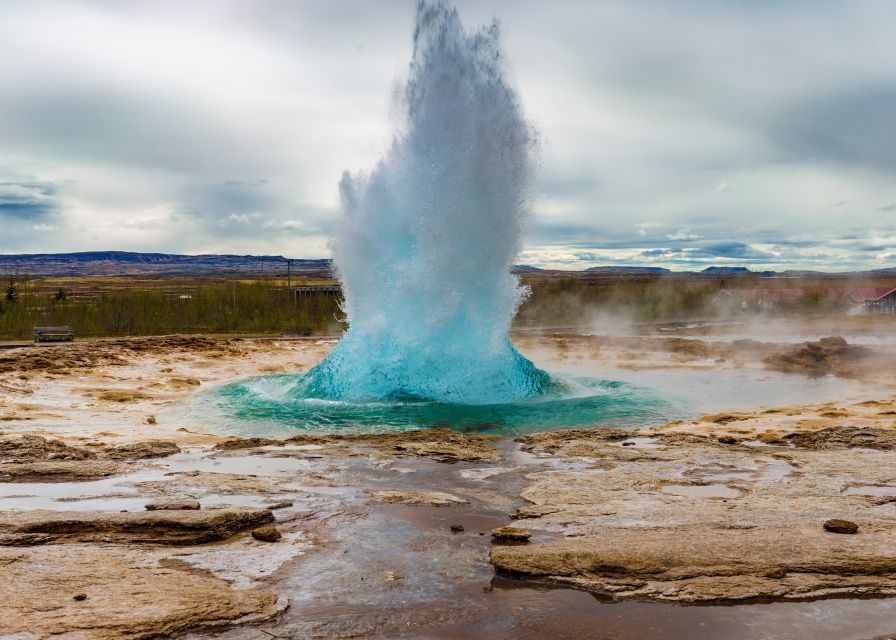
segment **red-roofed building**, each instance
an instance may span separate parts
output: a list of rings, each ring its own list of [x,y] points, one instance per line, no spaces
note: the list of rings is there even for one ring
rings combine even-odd
[[[868,287],[864,288],[854,288],[845,290],[850,298],[856,303],[875,302],[887,297],[896,292],[896,288],[888,287]]]
[[[858,288],[849,290],[848,296],[856,303],[861,304],[868,312],[875,313],[892,313],[896,312],[896,288]]]

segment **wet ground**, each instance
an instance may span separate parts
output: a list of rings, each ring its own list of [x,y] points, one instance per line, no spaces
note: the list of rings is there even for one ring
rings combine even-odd
[[[231,452],[198,447],[149,463],[132,474],[91,482],[33,483],[0,483],[0,505],[14,509],[141,510],[151,496],[190,494],[208,508],[217,504],[284,505],[275,512],[285,540],[270,546],[196,546],[170,552],[179,561],[224,577],[240,587],[264,585],[288,600],[289,607],[274,620],[257,625],[187,637],[241,640],[269,638],[418,638],[422,639],[499,638],[715,639],[750,640],[865,640],[896,633],[896,598],[819,600],[812,602],[773,602],[707,606],[621,601],[583,591],[496,575],[488,559],[492,529],[512,523],[509,516],[528,503],[520,497],[531,473],[572,471],[587,467],[582,460],[528,453],[508,439],[496,441],[499,463],[464,462],[445,464],[417,457],[382,456],[362,447],[348,451],[331,451],[328,445],[266,446]],[[741,492],[726,484],[735,481],[775,483],[795,471],[790,463],[760,453],[751,469],[709,464],[693,467],[681,477],[710,484],[664,485],[663,492],[703,500],[730,497]],[[446,505],[378,503],[370,498],[382,492],[448,496],[458,499]],[[621,451],[653,451],[660,446],[655,438],[636,437],[614,443]],[[891,486],[861,485],[846,492],[886,496]],[[558,539],[560,534],[533,528],[532,544]],[[213,481],[196,473],[225,474]]]
[[[796,520],[818,528],[822,519],[845,514],[860,523],[859,541],[887,534],[896,516],[889,433],[896,427],[892,387],[877,380],[788,374],[764,369],[760,362],[717,362],[699,352],[656,350],[652,342],[633,357],[629,343],[593,343],[563,336],[572,346],[549,342],[523,350],[553,370],[578,372],[650,386],[679,401],[694,420],[601,441],[559,440],[539,448],[505,438],[495,441],[495,459],[468,457],[445,444],[337,440],[218,449],[224,432],[195,413],[189,425],[166,419],[197,391],[239,376],[288,370],[319,357],[330,344],[231,344],[223,356],[219,349],[148,352],[125,361],[68,371],[37,369],[3,379],[4,434],[42,433],[85,445],[134,441],[149,436],[175,439],[184,451],[158,459],[131,461],[117,475],[87,482],[0,482],[0,512],[47,509],[57,512],[142,512],[149,500],[195,497],[206,511],[225,505],[271,508],[283,538],[274,544],[256,541],[245,532],[213,544],[159,547],[120,542],[71,544],[70,549],[93,548],[99,555],[135,552],[139,560],[194,579],[223,578],[222,591],[265,589],[279,596],[279,613],[265,620],[203,630],[201,602],[176,634],[197,639],[261,640],[267,638],[543,638],[796,640],[865,640],[896,636],[896,597],[856,597],[873,591],[871,582],[811,601],[776,599],[684,604],[596,594],[549,581],[497,573],[488,555],[498,544],[489,533],[495,527],[524,526],[533,533],[527,549],[554,542],[621,544],[611,533],[680,527],[682,537],[693,535],[692,522],[748,522],[759,533],[770,521],[786,533]],[[84,585],[88,598],[80,605],[89,624],[92,609],[121,587],[116,581]],[[832,428],[872,433],[857,446],[844,436],[785,440],[784,435]],[[58,603],[50,599],[28,613],[38,619],[73,606],[67,591]],[[0,548],[0,578],[6,561],[42,548]],[[109,389],[132,394],[122,401],[101,395]],[[56,559],[60,574],[70,570],[64,553]],[[51,636],[38,631],[16,640]],[[669,594],[681,595],[683,587],[672,585]],[[77,637],[120,637],[95,633]],[[713,530],[699,529],[705,540]]]
[[[496,575],[486,558],[493,543],[488,534],[492,528],[508,524],[508,514],[524,503],[518,497],[525,472],[570,466],[521,452],[515,443],[499,442],[504,464],[495,474],[483,473],[482,465],[450,465],[410,460],[373,468],[364,460],[351,461],[340,473],[339,484],[362,485],[370,492],[379,489],[447,492],[469,502],[447,506],[383,504],[347,516],[336,514],[326,522],[326,546],[281,571],[275,589],[289,594],[291,606],[276,622],[214,636],[236,640],[271,637],[294,638],[418,638],[422,639],[499,638],[577,638],[693,640],[727,638],[733,640],[864,640],[896,633],[896,598],[866,599],[831,599],[812,602],[777,602],[705,606],[635,602],[617,602],[582,591],[541,585]],[[771,481],[788,472],[787,464],[772,460],[755,475]],[[729,469],[702,469],[701,474],[721,480],[732,477]],[[535,531],[534,542],[552,539],[557,535]],[[463,532],[451,532],[451,525],[463,525]]]

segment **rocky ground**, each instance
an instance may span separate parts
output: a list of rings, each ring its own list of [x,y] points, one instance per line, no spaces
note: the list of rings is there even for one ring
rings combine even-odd
[[[684,603],[718,603],[896,596],[896,473],[890,464],[896,439],[892,352],[828,339],[789,344],[763,340],[710,342],[696,338],[569,335],[557,332],[517,336],[525,353],[560,366],[600,365],[682,370],[698,367],[787,371],[790,376],[833,374],[862,385],[863,396],[715,413],[632,432],[600,429],[549,432],[511,440],[438,430],[376,436],[298,436],[285,440],[223,436],[167,423],[162,417],[197,390],[233,377],[306,368],[332,346],[332,340],[257,340],[180,337],[100,341],[0,351],[0,637],[18,638],[281,637],[498,637],[553,630],[553,637],[577,637],[570,620],[537,620],[512,603],[524,595],[507,585],[552,584],[576,587],[611,599]],[[864,627],[766,637],[871,637],[896,630],[867,614]],[[554,608],[564,595],[538,595]],[[685,630],[677,637],[701,637]]]
[[[634,434],[601,430],[556,432],[523,438],[523,449],[579,463],[573,468],[532,473],[521,496],[529,503],[514,514],[521,524],[538,530],[559,533],[563,538],[524,546],[494,548],[490,559],[499,570],[515,575],[562,582],[617,597],[696,602],[828,597],[835,595],[893,595],[896,591],[896,474],[891,466],[896,430],[890,413],[876,419],[864,415],[855,426],[831,426],[813,430],[776,431],[776,439],[703,430],[699,435],[680,433],[675,427]],[[844,519],[857,524],[857,535],[837,534],[823,528],[825,521]]]

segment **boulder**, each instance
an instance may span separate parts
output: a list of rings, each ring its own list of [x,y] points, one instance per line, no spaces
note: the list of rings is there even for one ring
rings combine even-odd
[[[281,533],[274,525],[266,525],[253,530],[252,530],[251,535],[254,539],[265,542],[278,542],[282,537]]]
[[[829,519],[823,523],[824,530],[834,533],[843,534],[857,534],[859,528],[856,523],[842,519]]]

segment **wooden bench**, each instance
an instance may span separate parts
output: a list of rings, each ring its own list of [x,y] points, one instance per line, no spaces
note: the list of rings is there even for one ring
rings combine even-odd
[[[34,342],[61,341],[73,341],[75,335],[69,326],[63,326],[59,327],[34,327]]]

